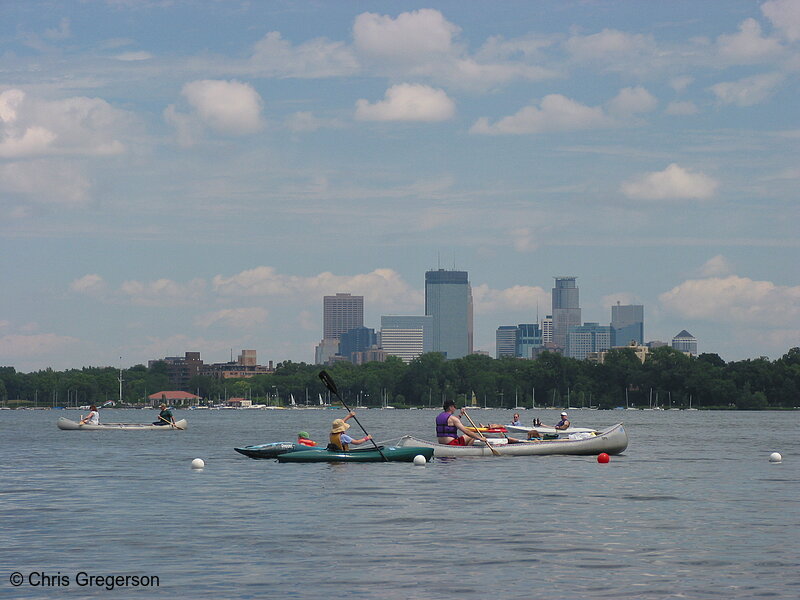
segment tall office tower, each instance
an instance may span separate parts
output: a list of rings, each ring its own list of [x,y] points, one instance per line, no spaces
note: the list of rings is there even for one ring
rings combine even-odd
[[[555,277],[555,286],[552,290],[552,310],[553,326],[552,343],[561,348],[566,348],[566,337],[571,327],[581,326],[581,310],[579,306],[579,289],[576,285],[576,277],[570,276],[563,277]]]
[[[435,271],[428,271],[425,275],[425,314],[433,317],[433,351],[444,353],[448,359],[460,358],[472,353],[473,347],[473,309],[471,288],[466,271],[452,271],[440,269]]]
[[[338,293],[334,296],[324,296],[323,303],[323,339],[329,340],[331,339],[338,340],[342,334],[354,328],[363,327],[363,296],[353,296],[349,293]]]
[[[682,352],[689,353],[693,355],[697,355],[697,339],[685,330],[683,330],[672,339],[672,348]]]
[[[592,352],[599,352],[610,349],[611,345],[611,326],[602,326],[597,323],[585,323],[584,325],[571,327],[567,335],[566,356],[577,359],[585,359]]]
[[[517,335],[516,356],[522,358],[532,358],[536,355],[536,351],[542,348],[543,344],[543,334],[538,324],[519,324],[517,327]]]
[[[552,315],[547,315],[542,321],[542,343],[545,344],[552,343],[553,339],[553,320]]]
[[[353,355],[357,353],[362,353],[368,350],[373,346],[377,345],[377,336],[374,329],[365,327],[358,327],[341,334],[339,342],[339,354],[348,360],[354,363]]]
[[[509,357],[517,357],[518,330],[518,326],[499,326],[496,331],[496,358]]]
[[[381,317],[381,327],[380,346],[387,356],[397,356],[405,362],[409,362],[423,353],[431,352],[433,347],[432,340],[433,316],[411,316],[391,315]]]
[[[644,312],[643,305],[621,305],[618,301],[617,304],[612,306],[611,328],[612,336],[611,343],[612,347],[617,346],[628,346],[630,342],[635,341],[637,345],[642,345],[644,341],[643,329],[644,325]]]

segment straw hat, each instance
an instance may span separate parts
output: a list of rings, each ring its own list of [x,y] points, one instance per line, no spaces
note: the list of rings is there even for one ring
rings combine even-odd
[[[331,433],[340,433],[345,431],[350,428],[350,425],[346,423],[343,419],[337,419],[332,422]]]

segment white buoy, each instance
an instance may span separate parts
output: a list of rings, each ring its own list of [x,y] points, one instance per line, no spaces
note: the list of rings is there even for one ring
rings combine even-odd
[[[413,460],[414,465],[419,466],[424,466],[427,462],[425,456],[421,455],[416,455]]]
[[[776,452],[774,452],[770,454],[769,461],[774,463],[778,463],[782,461],[782,457],[780,453]]]
[[[205,465],[204,461],[199,458],[197,458],[192,461],[191,466],[192,469],[203,469]]]

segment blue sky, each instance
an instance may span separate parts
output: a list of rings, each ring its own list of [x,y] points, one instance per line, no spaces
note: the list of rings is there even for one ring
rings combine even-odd
[[[137,363],[198,350],[206,362],[224,362],[244,348],[257,350],[259,361],[311,361],[322,334],[322,295],[344,292],[365,295],[365,325],[378,329],[381,314],[423,314],[424,271],[440,266],[467,270],[474,290],[476,348],[493,353],[497,326],[532,322],[548,313],[554,275],[577,275],[584,321],[608,323],[613,302],[645,304],[645,338],[668,341],[683,328],[697,336],[700,352],[716,352],[727,361],[768,355],[773,360],[800,343],[800,290],[798,242],[800,3],[796,0],[702,2],[574,1],[501,2],[283,2],[99,0],[80,2],[5,0],[0,6],[0,362],[23,371]]]

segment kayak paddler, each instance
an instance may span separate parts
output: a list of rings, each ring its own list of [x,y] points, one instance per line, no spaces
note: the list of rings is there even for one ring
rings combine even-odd
[[[162,426],[169,426],[167,425],[175,426],[175,420],[172,412],[168,409],[166,404],[162,403],[159,405],[160,411],[157,422],[153,422],[153,425]]]
[[[460,418],[455,416],[456,406],[454,400],[446,400],[443,404],[443,412],[436,417],[436,433],[438,441],[441,444],[464,446],[471,445],[477,440],[485,439],[478,433],[474,433],[462,424]],[[459,432],[465,434],[459,436]]]
[[[305,431],[298,432],[297,443],[306,446],[313,447],[318,444],[310,438],[310,434]]]
[[[355,412],[351,411],[344,419],[336,419],[332,422],[328,448],[329,450],[338,451],[348,451],[349,445],[359,445],[372,439],[371,434],[359,439],[355,439],[345,433],[350,426],[346,421],[355,416]]]
[[[96,406],[93,403],[90,407],[90,411],[88,415],[80,420],[80,424],[99,425],[99,414]]]

